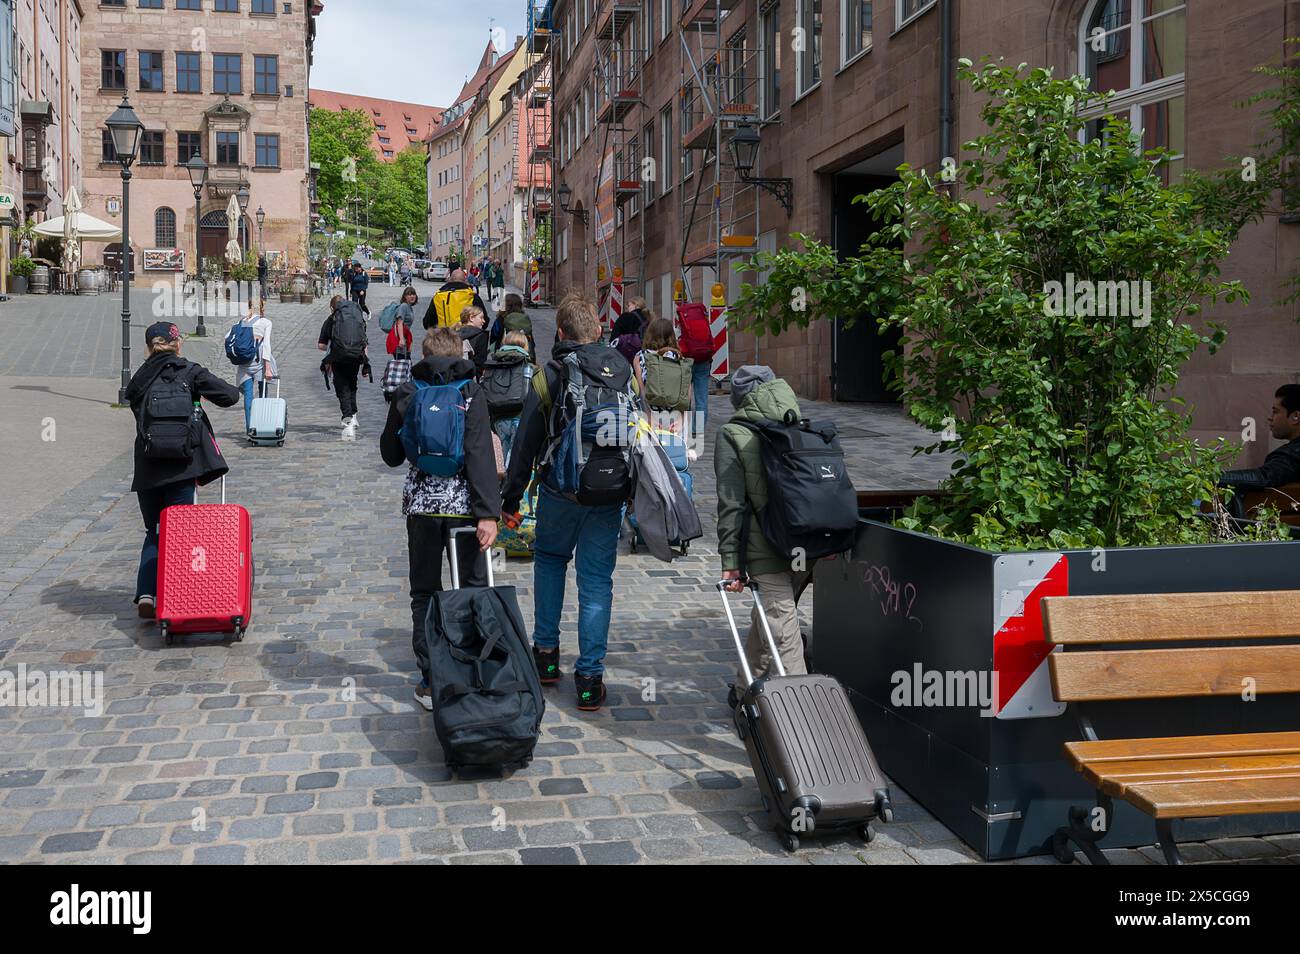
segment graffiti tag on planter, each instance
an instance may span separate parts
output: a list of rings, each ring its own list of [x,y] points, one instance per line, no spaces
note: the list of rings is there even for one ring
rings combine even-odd
[[[872,588],[873,594],[877,597],[882,614],[888,616],[892,614],[904,618],[909,626],[915,627],[919,632],[923,627],[923,621],[913,613],[920,592],[914,582],[895,580],[889,567],[868,565],[865,573],[864,582]]]

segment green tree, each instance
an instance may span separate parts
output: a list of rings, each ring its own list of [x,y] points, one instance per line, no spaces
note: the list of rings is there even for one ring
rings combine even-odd
[[[337,214],[338,209],[347,207],[349,201],[357,191],[357,184],[365,180],[379,164],[371,151],[371,143],[375,128],[369,116],[358,110],[337,111],[322,109],[311,109],[309,117],[309,137],[312,160],[321,166],[317,179],[317,193],[321,203],[321,213],[329,228],[338,228],[341,222]],[[357,182],[347,180],[354,171]]]
[[[1228,253],[1233,229],[1211,225],[1210,207],[1192,188],[1165,185],[1159,173],[1168,158],[1162,151],[1142,153],[1124,120],[1106,117],[1100,135],[1088,139],[1078,106],[1092,98],[1087,78],[1055,79],[1048,70],[960,61],[959,78],[983,98],[985,134],[964,145],[967,158],[951,177],[962,198],[924,172],[901,166],[899,183],[859,199],[883,225],[858,255],[841,260],[829,246],[799,235],[805,249],[760,254],[740,267],[766,273],[765,285],[745,287],[733,312],[755,330],[775,332],[825,316],[871,314],[902,332],[901,351],[887,356],[887,366],[913,416],[938,438],[917,452],[956,451],[947,497],[921,499],[901,524],[996,550],[1172,544],[1205,540],[1213,530],[1198,515],[1193,501],[1211,498],[1230,445],[1203,447],[1187,436],[1191,421],[1170,396],[1183,366],[1202,345],[1214,351],[1225,335],[1213,324],[1201,331],[1185,320],[1210,302],[1246,297],[1239,283],[1220,281],[1219,264]],[[1114,281],[1138,292],[1121,313],[1060,301],[1069,284],[1098,291]]]
[[[427,222],[427,182],[423,151],[417,147],[411,147],[397,154],[392,163],[377,163],[367,166],[360,178],[360,194],[374,202],[370,212],[370,224],[390,232],[401,244],[406,244],[408,231],[418,244],[423,245]]]

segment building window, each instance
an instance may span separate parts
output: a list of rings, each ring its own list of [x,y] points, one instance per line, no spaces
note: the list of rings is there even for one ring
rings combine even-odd
[[[101,161],[104,163],[118,163],[118,160],[113,141],[111,132],[105,128],[101,134]]]
[[[216,164],[220,166],[237,166],[239,162],[239,133],[232,131],[220,131],[215,134],[216,148]]]
[[[276,14],[275,5],[275,0],[252,0],[252,4],[251,13],[255,15],[262,15],[273,16]]]
[[[726,80],[727,98],[730,103],[754,103],[749,97],[747,70],[747,38],[745,29],[741,28],[728,39],[726,47],[727,51],[727,71]]]
[[[802,95],[816,86],[821,80],[822,1],[823,0],[800,0],[797,4],[798,25],[803,31],[802,50],[796,53],[797,95]]]
[[[239,0],[215,0],[214,9],[215,12],[230,12],[239,13]]]
[[[176,244],[176,214],[170,207],[159,207],[155,213],[155,248],[174,248]]]
[[[101,88],[105,90],[126,90],[126,52],[121,50],[103,50],[101,54]]]
[[[896,0],[896,7],[895,30],[900,29],[935,4],[936,0]]]
[[[854,58],[870,49],[872,45],[872,0],[841,0],[841,63],[846,64]]]
[[[181,10],[202,10],[202,0],[177,0],[176,9]]]
[[[138,5],[141,8],[156,9],[163,9],[163,0],[139,0]]]
[[[1130,128],[1139,132],[1141,150],[1163,148],[1172,155],[1159,169],[1164,182],[1177,181],[1182,174],[1186,141],[1184,84],[1187,4],[1178,0],[1094,0],[1080,24],[1080,59],[1094,92],[1115,94],[1104,107],[1085,108],[1080,115],[1092,120],[1086,133],[1090,139],[1103,134],[1103,116],[1112,114],[1127,119]]]
[[[781,58],[780,4],[778,0],[764,7],[761,17],[762,115],[766,118],[778,113],[780,109]]]
[[[165,90],[163,65],[163,53],[159,51],[142,51],[139,55],[139,90],[161,92]]]
[[[255,55],[255,93],[266,95],[277,95],[279,90],[278,75],[278,56],[268,55]]]
[[[661,178],[661,184],[660,195],[666,195],[672,190],[672,167],[673,145],[672,132],[673,122],[672,115],[673,111],[671,105],[662,108],[660,115],[660,152],[657,171]]]
[[[165,160],[165,147],[164,132],[159,130],[146,130],[141,133],[138,149],[139,153],[139,161],[141,165],[162,165]]]
[[[265,168],[278,168],[280,164],[280,138],[278,134],[255,134],[255,166]]]
[[[213,93],[238,94],[242,93],[241,73],[242,63],[242,58],[240,54],[213,54]]]
[[[195,155],[202,155],[202,135],[198,132],[177,132],[177,160],[181,165],[187,162]]]
[[[197,93],[202,91],[201,76],[201,54],[196,52],[176,52],[176,91],[181,92],[190,92]]]

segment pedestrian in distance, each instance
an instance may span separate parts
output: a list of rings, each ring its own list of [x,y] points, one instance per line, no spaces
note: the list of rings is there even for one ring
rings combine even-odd
[[[525,310],[522,298],[518,294],[511,293],[504,296],[504,306],[494,322],[490,337],[494,347],[498,347],[502,344],[505,334],[510,331],[523,332],[529,343],[530,360],[536,361],[536,350],[532,322]]]
[[[415,321],[415,309],[418,304],[418,294],[413,287],[408,286],[403,289],[398,309],[397,316],[400,323],[404,324],[409,333],[413,328]]]
[[[332,373],[342,418],[341,439],[348,441],[355,440],[358,427],[356,400],[359,374],[369,366],[366,322],[359,306],[336,295],[331,299],[329,315],[322,326],[318,340],[318,349],[327,352],[323,364]]]
[[[128,383],[126,396],[136,420],[132,489],[136,494],[145,529],[137,574],[135,601],[140,618],[154,619],[158,580],[159,521],[165,507],[194,503],[196,488],[221,478],[229,470],[199,400],[206,399],[219,407],[231,407],[239,401],[240,391],[198,364],[181,357],[182,337],[175,323],[156,322],[145,331],[147,358]]]
[[[691,439],[690,414],[693,399],[692,362],[683,356],[671,321],[654,317],[645,330],[641,349],[632,361],[633,380],[641,399],[642,409],[677,466],[679,455],[692,462],[699,457]],[[678,466],[679,475],[684,467]]]
[[[359,262],[355,262],[349,283],[351,296],[351,300],[367,315],[370,313],[366,303],[367,292],[370,279],[367,270],[361,266]]]
[[[271,347],[272,321],[266,315],[266,299],[262,298],[256,302],[250,302],[248,314],[239,324],[250,325],[257,355],[250,361],[236,366],[236,386],[243,394],[246,432],[251,423],[252,402],[265,387],[267,381],[275,379],[278,373],[277,364]]]
[[[620,423],[632,417],[631,368],[618,352],[600,343],[601,327],[595,305],[579,295],[570,295],[557,309],[557,340],[550,363],[533,378],[523,406],[502,491],[503,519],[512,530],[519,526],[520,500],[537,468],[540,487],[536,510],[536,541],[534,563],[534,658],[542,684],[551,686],[560,680],[560,620],[564,608],[566,568],[576,553],[579,655],[574,665],[574,683],[578,710],[598,711],[606,696],[603,678],[612,606],[612,582],[624,509],[632,490],[628,447],[623,446]],[[571,388],[581,391],[587,412],[583,415],[580,434]],[[584,454],[573,453],[580,442]]]
[[[259,287],[259,295],[264,300],[267,295],[267,286],[269,271],[268,263],[265,254],[261,254],[258,259],[257,272]]]
[[[762,421],[783,422],[789,413],[800,416],[799,404],[792,388],[765,366],[743,366],[733,373],[730,396],[735,413],[716,433],[714,460],[718,505],[718,544],[723,579],[729,581],[728,590],[742,591],[746,578],[759,584],[771,629],[787,676],[807,673],[796,605],[798,579],[790,558],[780,553],[764,535],[758,515],[768,503],[768,489],[760,451],[761,438],[747,423]],[[746,654],[756,680],[774,670],[756,607],[752,612],[746,647]],[[734,685],[728,698],[734,710],[738,700],[738,689]]]
[[[414,695],[424,709],[433,710],[424,622],[434,593],[442,589],[442,554],[450,548],[454,529],[474,525],[476,535],[460,534],[455,538],[462,585],[487,586],[487,552],[495,541],[501,502],[487,406],[473,380],[474,365],[461,356],[462,340],[454,328],[436,328],[427,332],[422,343],[423,359],[411,368],[411,379],[395,392],[380,441],[381,458],[391,468],[409,464],[402,492],[402,512],[407,525],[410,598],[412,614],[412,645],[422,680]],[[431,387],[451,385],[458,389],[463,402],[411,407],[418,393]],[[423,435],[458,433],[464,435],[460,448],[436,448]],[[426,460],[422,452],[442,451],[436,461]],[[459,416],[461,427],[446,426],[447,421]]]

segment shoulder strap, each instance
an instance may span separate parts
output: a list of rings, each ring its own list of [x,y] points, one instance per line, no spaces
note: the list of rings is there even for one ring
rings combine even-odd
[[[549,391],[549,385],[544,368],[541,373],[532,375],[531,384],[534,391],[537,395],[544,414],[549,417],[554,402]]]

